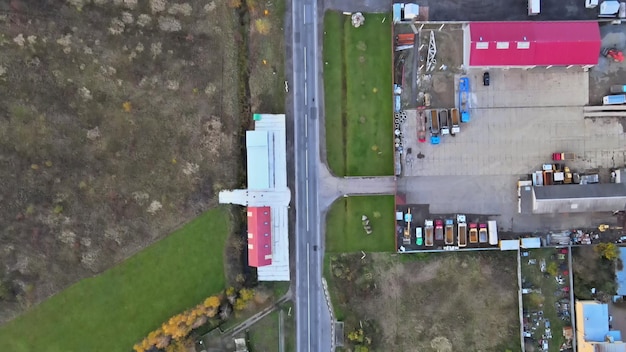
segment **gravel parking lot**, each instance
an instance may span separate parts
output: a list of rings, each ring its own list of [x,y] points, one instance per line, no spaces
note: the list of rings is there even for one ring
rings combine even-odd
[[[567,165],[579,171],[594,168],[608,168],[625,164],[626,144],[624,129],[618,118],[585,119],[581,108],[589,102],[589,74],[579,68],[565,69],[559,68],[527,70],[518,69],[502,70],[490,69],[492,84],[485,88],[482,84],[482,70],[470,71],[472,110],[471,122],[461,125],[461,132],[456,136],[444,136],[440,145],[416,142],[416,121],[407,120],[403,127],[405,148],[411,148],[408,162],[404,158],[403,175],[399,182],[399,191],[405,192],[409,203],[430,204],[432,212],[467,212],[500,215],[500,226],[516,230],[551,229],[550,223],[565,223],[568,229],[581,219],[580,226],[585,226],[586,217],[558,221],[553,217],[533,217],[532,221],[517,214],[516,180],[549,162],[554,151],[575,152],[581,158]]]

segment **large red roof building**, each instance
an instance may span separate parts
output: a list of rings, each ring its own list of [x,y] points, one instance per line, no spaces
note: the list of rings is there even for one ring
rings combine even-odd
[[[573,65],[584,66],[592,66],[597,64],[601,48],[601,39],[598,22],[470,22],[469,27],[469,66],[477,67],[496,67],[569,66]]]
[[[264,206],[266,207],[247,207],[248,227],[248,250],[249,266],[256,267],[266,266],[272,264],[271,218],[271,212],[270,207]]]

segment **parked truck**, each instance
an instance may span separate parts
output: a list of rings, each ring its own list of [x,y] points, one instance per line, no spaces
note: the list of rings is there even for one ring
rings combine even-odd
[[[459,107],[461,114],[461,122],[465,123],[470,121],[470,109],[469,96],[470,88],[469,79],[466,77],[461,77],[459,83]]]
[[[424,233],[425,231],[425,246],[433,246],[434,242],[434,238],[433,233],[434,231],[433,220],[425,220]]]
[[[452,245],[454,242],[454,223],[452,219],[446,219],[445,222],[445,244],[448,245]]]
[[[478,243],[478,231],[477,224],[475,223],[470,223],[469,226],[469,242],[472,243]]]
[[[440,143],[440,130],[439,123],[438,114],[437,110],[430,110],[430,122],[431,144],[436,145]]]
[[[460,132],[460,121],[459,110],[456,108],[452,108],[450,111],[450,116],[451,134],[454,135]]]
[[[441,136],[450,134],[450,130],[448,114],[448,110],[447,109],[443,109],[439,111],[439,119],[441,130]]]
[[[459,215],[461,214],[457,215],[457,226],[458,246],[461,247],[465,247],[467,244],[467,230],[466,219],[465,215]]]
[[[626,85],[612,85],[610,88],[610,92],[613,93],[626,93]]]
[[[498,238],[497,225],[496,221],[492,220],[491,220],[489,221],[488,222],[489,242],[490,245],[498,245]]]
[[[552,156],[552,160],[555,161],[561,161],[574,160],[577,158],[576,157],[575,153],[561,152],[559,153],[553,153]]]
[[[615,105],[622,104],[626,103],[626,94],[622,94],[620,95],[612,95],[604,96],[603,99],[603,105]]]
[[[418,109],[417,114],[417,135],[418,141],[423,144],[426,140],[426,114],[424,110],[422,109]]]
[[[409,208],[408,212],[404,214],[404,220],[406,224],[406,228],[404,230],[404,234],[403,243],[406,244],[410,244],[411,242],[411,226],[412,218],[413,218]]]
[[[478,229],[479,241],[481,243],[487,243],[488,241],[488,234],[487,225],[483,223],[482,223],[480,224],[479,225],[479,231]]]
[[[439,219],[438,219],[436,220],[435,221],[435,240],[439,241],[443,241],[444,239],[444,225],[443,220]]]

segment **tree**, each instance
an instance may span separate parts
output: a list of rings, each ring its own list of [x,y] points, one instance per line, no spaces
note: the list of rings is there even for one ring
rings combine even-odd
[[[240,290],[239,294],[241,299],[242,299],[247,302],[248,301],[249,301],[253,298],[254,298],[255,293],[253,289],[248,289],[244,288]]]
[[[546,270],[550,275],[555,276],[558,274],[558,265],[557,263],[553,261],[554,262],[550,262],[547,267]]]
[[[272,24],[268,18],[259,18],[254,21],[254,27],[255,29],[259,34],[266,35],[270,33],[272,26]]]
[[[619,257],[619,248],[613,243],[600,243],[594,248],[596,252],[602,256],[606,259],[610,261],[613,261]]]
[[[233,306],[235,310],[236,310],[240,311],[246,308],[247,304],[247,302],[241,298],[237,298]]]

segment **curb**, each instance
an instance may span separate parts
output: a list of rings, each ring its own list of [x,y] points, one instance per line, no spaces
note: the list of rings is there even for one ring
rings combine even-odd
[[[330,351],[333,352],[335,351],[335,344],[336,340],[335,331],[335,318],[329,293],[327,283],[325,279],[326,278],[322,278],[322,285],[327,306],[329,310],[331,323],[330,329],[331,333],[331,347]]]

